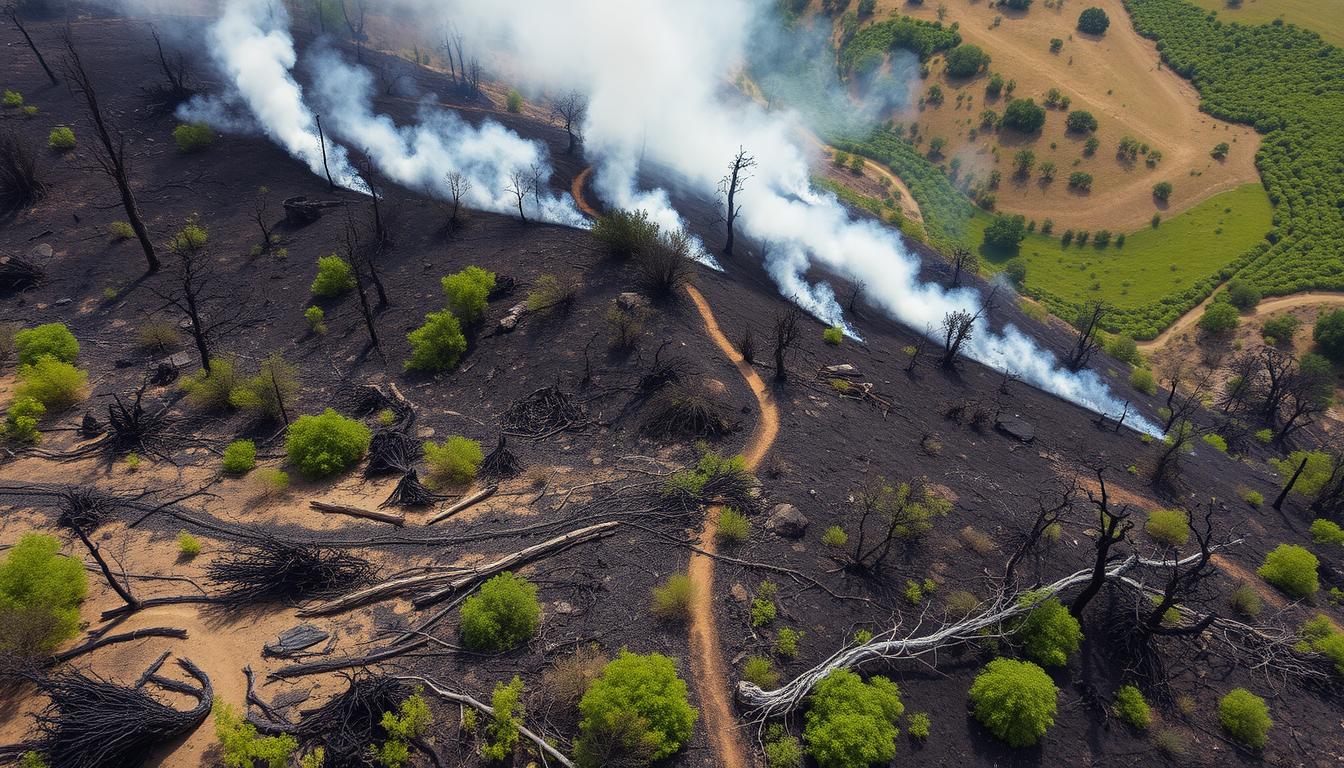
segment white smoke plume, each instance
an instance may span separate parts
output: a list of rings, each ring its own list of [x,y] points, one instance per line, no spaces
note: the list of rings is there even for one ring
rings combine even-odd
[[[319,175],[325,175],[321,142],[314,115],[305,103],[302,89],[291,74],[297,58],[289,28],[289,17],[283,5],[266,0],[228,0],[207,35],[210,52],[216,65],[231,85],[231,89],[218,98],[199,97],[182,106],[179,113],[186,119],[206,121],[224,130],[238,129],[240,117],[227,117],[235,111],[229,108],[238,104],[246,109],[246,115],[260,130]],[[350,165],[344,148],[327,143],[327,160],[334,183],[345,188],[361,190],[365,187]]]

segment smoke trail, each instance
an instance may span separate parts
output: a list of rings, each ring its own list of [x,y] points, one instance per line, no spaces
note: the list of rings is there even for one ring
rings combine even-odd
[[[759,162],[745,194],[740,222],[743,232],[768,248],[767,269],[783,292],[826,323],[840,323],[843,314],[829,286],[806,281],[808,267],[816,262],[865,282],[868,296],[894,318],[916,330],[937,328],[948,311],[977,311],[982,298],[972,289],[947,290],[918,280],[919,260],[905,249],[896,233],[870,220],[854,220],[834,197],[811,189],[807,159],[795,140],[796,116],[769,112],[737,93],[730,85],[743,68],[749,41],[772,4],[766,0],[681,0],[677,2],[576,0],[560,4],[544,0],[518,0],[507,5],[474,0],[420,0],[419,13],[438,14],[477,39],[478,46],[498,53],[524,82],[537,89],[579,88],[591,96],[586,127],[586,150],[601,173],[596,188],[612,205],[625,206],[638,199],[667,201],[657,190],[636,194],[638,168],[671,169],[672,181],[699,195],[712,196],[738,146],[746,146]],[[1011,325],[995,333],[982,318],[966,348],[967,355],[995,368],[1016,372],[1023,381],[1095,411],[1117,416],[1124,408],[1093,372],[1072,373],[1061,368],[1054,356]],[[1155,425],[1134,420],[1140,430],[1159,435]]]
[[[458,174],[468,183],[463,201],[468,207],[507,213],[516,212],[520,204],[532,217],[577,227],[588,226],[567,193],[559,196],[547,191],[551,170],[544,145],[524,139],[492,119],[473,127],[454,112],[435,107],[430,100],[421,101],[414,125],[397,126],[390,117],[372,112],[374,85],[370,71],[342,60],[337,53],[325,48],[308,59],[315,95],[334,133],[353,147],[361,148],[387,178],[411,188],[424,190],[446,200],[451,194],[449,174]]]
[[[224,130],[239,128],[238,118],[227,118],[235,104],[241,104],[255,125],[318,175],[325,175],[321,143],[314,116],[304,102],[302,89],[290,73],[297,59],[293,41],[288,29],[289,19],[283,5],[265,0],[229,0],[207,34],[211,55],[232,88],[222,97],[197,97],[183,106],[178,113],[185,119],[206,121]],[[364,191],[364,186],[351,167],[343,147],[328,145],[327,154],[332,179],[338,186]]]

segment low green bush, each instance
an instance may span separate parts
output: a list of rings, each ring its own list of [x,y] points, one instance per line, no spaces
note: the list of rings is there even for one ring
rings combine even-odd
[[[2,435],[7,439],[17,443],[33,445],[41,441],[41,434],[37,426],[46,412],[46,408],[41,402],[30,396],[15,398],[7,410]]]
[[[801,742],[797,737],[789,733],[783,725],[778,723],[773,723],[766,727],[764,750],[767,768],[803,768],[803,762],[804,754]]]
[[[763,690],[771,690],[777,687],[780,681],[780,675],[774,668],[772,661],[766,656],[750,656],[745,660],[741,673],[741,678],[746,681],[755,684]]]
[[[1302,626],[1301,631],[1305,644],[1312,650],[1323,655],[1334,663],[1337,674],[1344,675],[1344,633],[1337,630],[1331,619],[1323,614],[1318,614]]]
[[[1154,394],[1156,390],[1156,383],[1155,378],[1152,372],[1145,368],[1135,368],[1131,373],[1129,379],[1130,385],[1140,392],[1150,395]]]
[[[683,621],[688,618],[697,593],[697,586],[687,574],[677,573],[669,576],[660,584],[652,589],[651,611],[659,619],[665,621]]]
[[[481,748],[481,755],[489,762],[502,762],[513,757],[519,741],[523,711],[521,700],[524,688],[521,678],[515,674],[509,684],[497,683],[492,694],[491,705],[493,712],[490,723],[486,727],[487,737]]]
[[[605,245],[612,255],[622,259],[631,258],[647,251],[658,244],[661,232],[659,225],[651,221],[644,210],[615,210],[598,217],[592,229],[593,236]]]
[[[1244,500],[1253,507],[1258,507],[1262,506],[1264,502],[1264,498],[1261,492],[1254,490],[1247,490],[1243,496]]]
[[[1124,685],[1116,693],[1114,703],[1114,709],[1117,716],[1122,720],[1138,730],[1145,730],[1150,726],[1152,717],[1150,707],[1139,689],[1132,685]]]
[[[1344,546],[1344,528],[1330,520],[1322,519],[1316,519],[1311,523],[1310,530],[1313,541],[1320,544],[1332,544]]]
[[[1238,688],[1225,695],[1220,701],[1218,706],[1219,722],[1228,734],[1241,743],[1254,748],[1263,747],[1267,742],[1267,736],[1273,722],[1269,715],[1268,707],[1263,699],[1242,688]]]
[[[515,114],[520,113],[523,103],[523,97],[517,90],[510,90],[507,95],[506,100],[507,111]]]
[[[461,632],[464,645],[473,650],[488,652],[501,652],[513,649],[534,635],[540,623],[540,606],[537,596],[537,587],[524,577],[508,572],[504,572],[486,581],[477,593],[466,600],[461,609]]]
[[[1212,335],[1226,335],[1236,329],[1240,321],[1237,310],[1231,304],[1220,301],[1214,301],[1208,305],[1198,323],[1200,329]]]
[[[49,148],[59,151],[66,151],[75,148],[76,144],[76,138],[72,129],[66,126],[61,126],[51,130],[48,140]]]
[[[302,476],[311,479],[321,478],[344,471],[360,460],[368,449],[371,439],[371,431],[360,422],[344,417],[328,407],[321,415],[302,415],[287,428],[286,451],[289,462],[294,465]]]
[[[605,665],[600,677],[590,685],[579,703],[579,735],[574,744],[574,759],[579,768],[606,768],[611,765],[646,766],[679,752],[691,738],[699,712],[689,704],[686,683],[678,677],[673,660],[661,654],[637,655],[623,649],[618,657]]]
[[[1315,555],[1303,547],[1289,544],[1280,544],[1274,550],[1267,554],[1264,562],[1257,572],[1267,582],[1295,598],[1309,598],[1317,591],[1319,586],[1317,573],[1318,561]]]
[[[428,466],[428,480],[433,488],[467,484],[474,479],[484,458],[480,442],[455,434],[438,444],[428,440],[423,445],[425,459]]]
[[[256,727],[234,712],[231,706],[220,699],[216,699],[212,710],[215,726],[215,734],[218,742],[223,764],[228,768],[286,768],[292,755],[298,750],[298,741],[294,736],[287,734],[276,736],[261,736]]]
[[[922,741],[927,739],[931,733],[931,717],[926,713],[920,712],[912,715],[909,720],[907,730],[910,737]]]
[[[458,318],[450,311],[444,311],[426,314],[424,324],[407,335],[412,351],[411,356],[404,363],[405,370],[436,373],[453,368],[466,350],[467,343]]]
[[[526,300],[528,310],[532,312],[543,312],[553,310],[564,310],[571,306],[577,298],[581,286],[576,280],[558,277],[552,274],[543,274],[536,279],[531,290],[528,294]]]
[[[17,331],[14,336],[14,343],[20,365],[32,365],[44,357],[49,357],[67,363],[74,363],[80,350],[80,344],[64,323],[53,322]]]
[[[324,334],[327,330],[327,326],[325,322],[325,311],[320,307],[313,305],[308,307],[304,311],[304,317],[310,331],[317,334]]]
[[[447,300],[447,307],[459,320],[463,325],[470,325],[480,320],[487,304],[489,294],[495,287],[496,275],[477,266],[472,265],[459,272],[441,278],[441,286]]]
[[[774,647],[774,652],[781,657],[787,659],[796,659],[799,652],[798,644],[805,633],[786,627],[779,630]]]
[[[1242,583],[1229,595],[1229,604],[1234,612],[1244,617],[1254,619],[1262,612],[1262,601],[1258,592],[1248,584]]]
[[[198,538],[184,530],[179,532],[177,541],[178,543],[179,554],[183,557],[189,559],[198,556],[202,550],[202,545]]]
[[[1057,598],[1052,597],[1036,603],[1032,609],[1020,622],[1015,633],[1023,645],[1023,652],[1031,659],[1044,666],[1062,666],[1067,663],[1067,659],[1079,649],[1083,636],[1079,622]],[[1031,595],[1026,600],[1036,601]]]
[[[1131,337],[1123,335],[1110,336],[1105,345],[1106,352],[1117,360],[1139,367],[1143,362],[1143,358],[1137,347],[1136,341]]]
[[[803,734],[808,753],[820,768],[865,768],[874,764],[887,764],[895,757],[895,740],[899,733],[896,724],[905,711],[897,685],[885,677],[874,676],[866,682],[856,673],[838,668],[817,683],[810,697]]]
[[[181,334],[176,324],[165,320],[150,320],[139,325],[136,329],[136,344],[147,352],[162,353],[176,346],[181,341]]]
[[[9,108],[17,108],[22,106],[24,102],[22,94],[6,88],[0,96],[0,105]]]
[[[1226,440],[1223,436],[1215,433],[1209,433],[1202,436],[1202,441],[1219,452],[1227,453],[1228,447]]]
[[[1145,524],[1145,530],[1151,538],[1160,543],[1170,547],[1181,547],[1188,541],[1190,530],[1186,513],[1182,510],[1172,509],[1160,509],[1151,511]]]
[[[236,370],[236,361],[230,357],[220,357],[212,360],[209,371],[202,369],[195,374],[183,380],[181,386],[186,395],[187,403],[194,408],[202,410],[224,410],[232,407],[231,398],[232,392],[241,384],[241,379]]]
[[[108,225],[108,234],[113,241],[135,239],[136,234],[133,228],[128,222],[122,221],[114,221]]]
[[[83,399],[88,379],[88,373],[70,364],[51,357],[43,357],[31,365],[22,365],[18,372],[19,383],[14,392],[16,400],[31,399],[41,403],[49,412],[62,411]]]
[[[260,419],[277,420],[288,413],[287,407],[295,398],[299,390],[298,368],[286,361],[279,353],[274,353],[262,361],[259,373],[238,383],[229,394],[229,402],[233,407],[241,409]]]
[[[81,560],[60,555],[61,541],[53,536],[30,533],[22,536],[0,561],[0,653],[30,658],[46,655],[62,643],[78,634],[80,623],[79,606],[87,593],[87,577]]]
[[[432,725],[432,714],[426,702],[418,689],[399,704],[396,711],[384,711],[379,723],[386,737],[381,744],[369,748],[377,763],[384,768],[406,768],[411,765],[410,745],[427,735]],[[496,710],[494,725],[521,717],[521,711],[516,713],[512,711],[517,702],[516,697],[521,694],[522,684],[515,675],[516,686],[505,686],[505,694],[501,695],[500,687],[496,688],[492,704]],[[312,765],[302,763],[299,768],[321,768],[322,762],[320,754]]]
[[[1030,662],[999,658],[991,661],[976,678],[969,692],[974,717],[994,735],[1014,748],[1035,745],[1053,723],[1057,707],[1057,687],[1043,669]]]
[[[208,124],[196,122],[198,123],[180,124],[173,131],[173,137],[179,152],[186,154],[202,151],[212,145],[215,139],[215,132]]]
[[[1262,326],[1262,334],[1268,341],[1272,339],[1271,343],[1283,345],[1288,344],[1292,341],[1300,325],[1300,320],[1293,315],[1285,314],[1277,316],[1265,321]]]
[[[222,458],[222,466],[225,472],[241,475],[250,471],[255,467],[257,450],[254,441],[246,439],[233,440],[225,449]]]
[[[716,532],[716,536],[720,541],[730,544],[740,544],[748,540],[750,533],[750,522],[746,515],[731,508],[725,508],[720,513]]]
[[[825,546],[838,549],[846,546],[848,542],[848,535],[839,525],[834,525],[827,528],[822,537],[822,544]]]
[[[823,340],[828,344],[835,346],[841,345],[843,338],[843,329],[838,326],[827,327],[823,332]]]
[[[322,297],[333,297],[345,294],[356,287],[356,282],[352,267],[345,259],[335,254],[331,254],[317,258],[317,273],[310,287],[310,292],[314,295]]]

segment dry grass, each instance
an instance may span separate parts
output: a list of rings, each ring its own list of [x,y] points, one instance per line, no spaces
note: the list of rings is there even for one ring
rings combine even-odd
[[[1035,3],[1025,15],[1000,10],[989,3],[924,3],[921,7],[898,0],[881,0],[876,18],[893,11],[935,21],[939,5],[947,6],[946,23],[958,22],[965,42],[979,45],[993,57],[990,69],[1017,83],[1014,97],[1034,97],[1039,104],[1048,90],[1056,87],[1071,99],[1071,109],[1090,110],[1099,122],[1100,149],[1090,158],[1081,157],[1084,137],[1064,132],[1065,111],[1050,110],[1043,133],[1032,139],[982,132],[976,140],[967,139],[970,128],[978,128],[980,111],[988,108],[1002,114],[1006,98],[985,102],[985,76],[965,81],[945,78],[940,61],[934,62],[929,80],[913,82],[910,107],[894,117],[900,123],[918,122],[925,150],[932,136],[946,138],[945,158],[961,157],[962,173],[972,172],[983,181],[993,169],[1003,174],[997,197],[999,209],[1041,220],[1051,217],[1057,233],[1072,228],[1132,231],[1147,222],[1156,210],[1150,189],[1156,181],[1171,180],[1176,187],[1162,216],[1166,219],[1216,193],[1259,180],[1253,161],[1260,139],[1251,129],[1222,122],[1198,112],[1198,92],[1186,81],[1160,65],[1154,44],[1136,35],[1120,0],[1093,0],[1087,4],[1104,8],[1112,21],[1105,37],[1087,40],[1073,30],[1081,6],[1066,4],[1061,12]],[[1034,178],[1021,183],[1013,178],[1014,153],[1026,147],[1035,152],[1037,164],[1050,160],[1057,165],[1056,182],[1043,186]],[[1115,158],[1115,147],[1126,134],[1161,150],[1164,159],[1152,170],[1142,160],[1127,167]],[[1064,180],[1074,169],[1089,172],[1096,178],[1090,195],[1070,192]],[[918,109],[918,95],[935,82],[946,92],[943,106]],[[1225,161],[1215,161],[1208,155],[1213,145],[1225,141],[1233,147]],[[1065,41],[1059,55],[1049,52],[1052,37]],[[957,94],[965,93],[970,102],[957,105]],[[998,27],[992,27],[996,16],[1003,17]]]

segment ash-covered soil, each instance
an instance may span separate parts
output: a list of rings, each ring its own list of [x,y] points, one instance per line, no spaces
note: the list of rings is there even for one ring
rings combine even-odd
[[[473,211],[458,232],[446,233],[440,203],[384,184],[394,244],[378,263],[391,304],[376,315],[382,350],[371,350],[355,295],[323,302],[329,332],[314,335],[303,320],[316,258],[339,249],[347,217],[367,219],[367,201],[327,186],[262,136],[223,135],[204,153],[179,155],[170,136],[176,120],[149,110],[142,90],[158,78],[145,25],[121,20],[89,20],[73,25],[82,54],[127,140],[137,196],[158,243],[195,215],[208,231],[221,300],[205,314],[242,312],[243,326],[216,342],[247,373],[274,351],[298,367],[302,384],[295,414],[342,406],[354,385],[394,383],[417,410],[416,437],[438,440],[459,433],[493,446],[510,403],[551,384],[582,402],[585,417],[571,429],[540,440],[509,439],[527,469],[483,505],[430,528],[431,510],[410,510],[405,528],[310,511],[310,498],[374,508],[397,478],[296,482],[284,496],[264,495],[247,479],[217,478],[218,452],[236,436],[256,439],[267,466],[282,466],[282,432],[238,413],[197,414],[173,384],[146,388],[148,402],[168,405],[178,442],[131,474],[122,460],[54,458],[81,443],[76,431],[84,412],[103,418],[110,398],[137,390],[165,354],[140,351],[134,330],[148,319],[180,320],[156,294],[168,275],[147,275],[135,241],[108,242],[108,224],[123,218],[114,186],[93,167],[89,122],[65,86],[51,87],[21,43],[0,50],[4,82],[41,110],[33,119],[5,111],[1,126],[43,146],[52,126],[72,125],[81,145],[70,154],[41,153],[49,187],[47,199],[0,222],[0,252],[19,255],[49,243],[42,285],[2,298],[4,322],[66,322],[82,343],[80,364],[91,372],[88,400],[44,424],[43,455],[17,455],[0,466],[5,495],[0,540],[7,545],[29,530],[56,531],[57,504],[40,492],[74,484],[126,495],[148,489],[159,503],[205,488],[205,492],[146,517],[120,509],[92,537],[130,573],[195,578],[245,530],[341,546],[372,561],[381,577],[414,566],[483,562],[622,511],[602,502],[613,490],[651,483],[697,457],[691,441],[653,441],[640,434],[648,409],[636,386],[657,358],[680,358],[682,378],[711,392],[738,429],[711,446],[727,454],[741,449],[759,416],[751,390],[707,335],[696,308],[683,296],[655,303],[635,351],[609,352],[606,312],[621,293],[640,290],[634,267],[610,260],[589,232]],[[1340,619],[1338,606],[1290,604],[1252,574],[1267,552],[1281,542],[1304,543],[1310,515],[1293,499],[1279,512],[1241,502],[1242,491],[1278,492],[1261,447],[1236,460],[1200,444],[1186,462],[1179,498],[1162,497],[1146,480],[1156,447],[1094,415],[969,361],[946,373],[931,358],[908,374],[904,350],[917,337],[860,300],[854,325],[865,341],[826,345],[819,324],[807,318],[785,383],[774,383],[768,362],[756,365],[780,410],[781,428],[760,472],[762,503],[748,543],[720,547],[712,598],[723,654],[734,670],[748,654],[768,655],[781,627],[803,631],[798,659],[774,659],[786,679],[831,655],[862,628],[923,631],[942,618],[944,597],[961,589],[991,600],[1007,558],[1056,488],[1104,464],[1113,499],[1132,505],[1140,522],[1151,508],[1214,503],[1217,540],[1243,539],[1220,553],[1220,571],[1195,610],[1228,613],[1226,597],[1244,579],[1265,594],[1267,624],[1293,628],[1318,610]],[[994,739],[967,714],[967,687],[992,654],[990,643],[952,647],[932,664],[908,663],[866,669],[898,681],[907,710],[932,715],[932,736],[922,743],[900,737],[897,761],[936,765],[1337,765],[1343,743],[1336,695],[1224,658],[1213,639],[1160,639],[1169,684],[1154,727],[1175,730],[1190,744],[1184,758],[1172,758],[1108,714],[1104,704],[1127,675],[1103,621],[1115,596],[1107,591],[1089,610],[1083,654],[1052,674],[1061,691],[1056,722],[1039,747],[1013,751]],[[529,724],[566,740],[575,734],[575,716],[547,702],[541,673],[581,645],[669,654],[696,694],[684,626],[653,621],[648,608],[652,585],[685,568],[703,516],[661,516],[520,568],[541,588],[544,614],[541,633],[519,651],[491,657],[458,651],[453,616],[436,625],[437,640],[384,666],[435,678],[483,699],[497,681],[524,677]],[[165,649],[195,660],[212,676],[219,696],[242,707],[247,663],[264,679],[286,662],[261,657],[261,645],[300,621],[296,606],[203,607],[182,605],[143,611],[126,628],[172,624],[189,629],[188,640],[150,639],[97,651],[78,663],[127,683]],[[857,524],[853,495],[879,478],[927,480],[956,503],[921,543],[899,548],[878,574],[844,569],[820,539],[829,526]],[[436,378],[405,374],[406,333],[444,304],[438,278],[474,264],[518,281],[514,294],[494,300],[457,369]],[[718,273],[697,267],[693,278],[729,339],[751,328],[767,361],[771,319],[785,306],[749,243]],[[331,656],[361,655],[425,616],[401,600],[309,621],[337,637]],[[248,255],[261,234],[252,219],[256,189],[271,189],[273,220],[282,218],[278,200],[293,195],[347,202],[311,225],[278,229],[287,258]],[[1267,698],[1276,724],[1262,753],[1240,750],[1219,733],[1215,702],[1236,685]],[[1093,555],[1091,527],[1079,522],[1022,561],[1019,583],[1047,582],[1088,565]],[[528,315],[512,333],[496,333],[496,323],[544,273],[578,278],[584,285],[571,311]],[[488,116],[550,146],[560,190],[586,166],[581,157],[565,156],[563,131],[475,100],[461,114],[473,122]],[[193,766],[217,762],[210,725],[151,758],[152,765]],[[458,736],[456,708],[440,707],[434,746],[446,764],[472,764],[474,745]],[[310,691],[314,702],[342,687],[342,678],[331,673],[262,684],[263,699]],[[993,321],[1017,323],[1059,354],[1072,342],[1067,330],[1032,320],[1001,299]],[[38,698],[21,689],[0,712],[3,741],[21,741]],[[780,617],[767,628],[751,628],[749,596],[767,579],[780,584]],[[1128,389],[1127,366],[1098,355],[1093,366],[1151,419],[1161,402]],[[710,247],[721,241],[712,200],[676,201]],[[800,539],[768,531],[765,516],[776,504],[793,504],[810,522]],[[842,397],[822,368],[844,364],[883,402]],[[93,572],[83,618],[92,625],[120,601]],[[718,766],[702,726],[672,766]],[[131,578],[140,597],[184,594],[185,582]],[[193,561],[179,561],[175,537],[183,529],[203,539],[206,551]],[[1319,549],[1324,587],[1343,586],[1337,554]],[[938,583],[933,598],[914,606],[904,596],[908,579]],[[1035,439],[1025,443],[993,425],[997,417],[1029,426]],[[382,98],[379,109],[404,118],[416,107],[410,99]],[[947,280],[946,264],[921,248],[928,278]],[[425,89],[450,92],[441,76],[421,69],[414,78]],[[38,43],[55,50],[57,26],[33,24]],[[1154,556],[1159,549],[1136,529],[1133,547]],[[993,546],[972,550],[966,528],[986,535]],[[945,416],[958,403],[969,415],[960,421]]]

